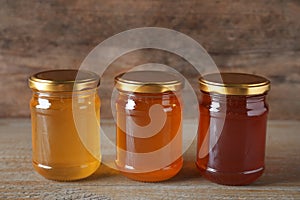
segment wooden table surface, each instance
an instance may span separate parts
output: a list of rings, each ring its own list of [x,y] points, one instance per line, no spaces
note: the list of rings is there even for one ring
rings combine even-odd
[[[29,119],[0,119],[0,199],[4,199],[8,198],[15,199],[123,199],[234,199],[300,199],[300,121],[269,121],[267,140],[266,170],[263,176],[251,185],[239,187],[222,186],[209,182],[200,176],[195,166],[194,161],[195,157],[194,152],[195,144],[185,153],[184,158],[185,159],[184,166],[180,173],[172,179],[161,183],[143,183],[130,180],[124,177],[117,172],[103,165],[99,169],[95,174],[84,180],[73,182],[57,182],[44,179],[34,171],[31,165],[31,127]]]

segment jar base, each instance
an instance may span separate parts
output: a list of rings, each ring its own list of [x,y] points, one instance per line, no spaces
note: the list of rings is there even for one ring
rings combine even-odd
[[[74,181],[86,178],[92,174],[98,169],[100,165],[100,161],[96,161],[84,164],[84,165],[73,166],[69,166],[63,165],[65,166],[59,165],[55,165],[49,166],[37,163],[33,161],[32,163],[34,168],[39,174],[48,179],[58,181]]]
[[[183,164],[183,159],[181,158],[179,159],[170,165],[166,167],[165,168],[150,172],[142,173],[131,173],[122,171],[122,170],[120,167],[121,174],[125,176],[130,179],[137,181],[144,182],[159,182],[167,180],[177,175],[182,168]]]
[[[215,183],[223,185],[235,186],[239,186],[248,185],[252,183],[256,180],[262,175],[264,171],[264,167],[259,168],[254,170],[236,173],[227,173],[221,172],[211,168],[206,168],[206,169],[201,167],[196,164],[202,176],[207,179]]]

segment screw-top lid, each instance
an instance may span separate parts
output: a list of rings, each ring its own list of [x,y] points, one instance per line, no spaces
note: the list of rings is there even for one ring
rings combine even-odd
[[[37,73],[33,75],[29,78],[29,87],[41,91],[78,91],[90,89],[98,87],[100,83],[100,77],[95,73],[88,71],[75,70],[67,69],[62,70],[56,70],[44,71]]]
[[[116,77],[115,78],[115,86],[118,90],[123,91],[141,93],[159,93],[171,91],[177,91],[182,89],[184,85],[184,80],[178,75],[174,73],[162,71],[132,71],[125,73],[121,74]]]
[[[206,92],[213,93],[217,93],[227,95],[257,95],[265,93],[270,90],[270,81],[263,77],[255,75],[250,74],[238,73],[215,73],[213,74],[208,74],[203,76],[199,78],[200,90]]]

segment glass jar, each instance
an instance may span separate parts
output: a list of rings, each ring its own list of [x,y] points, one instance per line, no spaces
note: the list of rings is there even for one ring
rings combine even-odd
[[[183,162],[182,155],[182,114],[181,91],[183,87],[183,79],[174,73],[158,71],[134,71],[119,75],[115,79],[115,86],[118,91],[118,96],[116,102],[117,132],[117,152],[116,165],[122,174],[133,180],[148,182],[154,182],[166,180],[176,175],[182,167]]]
[[[60,181],[70,181],[84,178],[96,171],[100,164],[100,133],[99,129],[100,111],[100,100],[97,91],[100,79],[98,75],[94,73],[86,71],[70,70],[53,70],[51,71],[45,71],[32,75],[29,79],[29,87],[33,90],[33,95],[30,102],[32,126],[32,160],[34,169],[45,178]]]
[[[222,73],[220,74],[209,74],[204,76],[199,79],[200,88],[202,96],[200,103],[200,118],[198,134],[197,153],[197,165],[202,175],[213,182],[226,185],[246,185],[251,183],[261,176],[264,170],[265,145],[268,108],[266,101],[266,95],[270,88],[270,82],[266,79],[256,75],[237,73]]]

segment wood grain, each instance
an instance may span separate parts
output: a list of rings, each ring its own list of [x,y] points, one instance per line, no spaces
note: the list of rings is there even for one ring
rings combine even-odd
[[[31,138],[30,123],[29,119],[0,119],[0,199],[10,198],[15,199],[101,199],[109,200],[114,199],[225,199],[282,199],[291,200],[300,198],[300,155],[299,157],[300,147],[299,145],[300,137],[299,131],[300,127],[300,121],[270,121],[268,126],[266,160],[266,170],[263,176],[250,186],[236,187],[223,186],[211,183],[200,176],[194,164],[195,156],[195,143],[192,144],[189,149],[184,155],[184,166],[180,173],[171,180],[159,183],[144,183],[132,181],[120,175],[117,171],[113,170],[103,164],[95,174],[84,180],[73,182],[58,182],[46,180],[35,172],[31,165]],[[107,126],[113,129],[113,124],[109,121],[105,121],[102,126]]]
[[[151,1],[143,0],[139,1],[131,0],[126,1],[110,0],[97,1],[93,0],[82,1],[78,0],[65,0],[41,1],[33,0],[23,1],[19,0],[13,1],[0,0],[0,94],[4,94],[0,99],[0,117],[14,117],[29,116],[28,102],[30,98],[30,91],[27,86],[27,79],[30,74],[46,69],[77,68],[88,53],[98,44],[109,37],[122,31],[134,28],[151,26],[169,28],[179,31],[188,35],[204,46],[213,58],[221,71],[234,71],[258,74],[268,77],[272,82],[272,90],[270,94],[271,119],[300,119],[300,86],[300,3],[296,0],[220,0],[206,1],[202,0],[180,1],[161,1],[157,0]],[[191,79],[196,78],[191,68],[186,66],[186,62],[166,53],[144,52],[125,56],[113,63],[111,67],[114,72],[123,71],[122,66],[134,66],[142,62],[155,61],[179,68],[187,73]],[[109,94],[103,93],[103,102],[109,102]],[[109,116],[109,112],[104,110],[102,116]],[[113,72],[107,76],[113,79]]]

